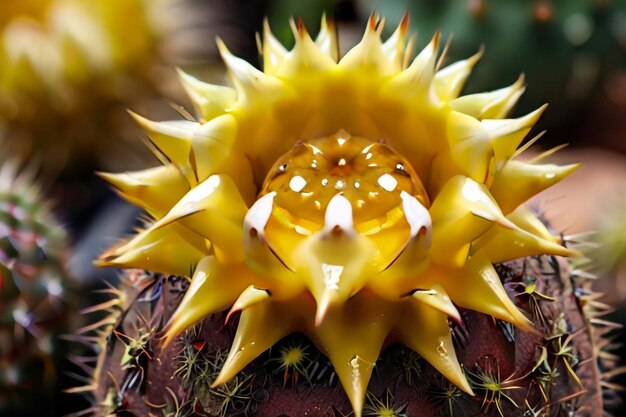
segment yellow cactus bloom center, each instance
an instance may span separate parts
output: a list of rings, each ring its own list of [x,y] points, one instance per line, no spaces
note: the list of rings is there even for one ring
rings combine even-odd
[[[135,116],[149,135],[164,166],[137,172],[104,175],[126,199],[145,208],[155,222],[131,239],[111,249],[100,257],[103,265],[141,268],[190,277],[190,287],[167,326],[165,344],[207,315],[228,309],[241,314],[232,349],[215,384],[224,383],[285,335],[302,331],[331,360],[357,416],[361,415],[368,382],[381,349],[397,341],[413,349],[463,391],[472,392],[454,351],[448,320],[461,321],[457,307],[472,309],[529,329],[532,325],[507,295],[492,264],[535,254],[572,255],[522,203],[566,176],[577,167],[519,162],[516,158],[525,149],[519,146],[543,110],[518,118],[506,118],[523,90],[522,80],[498,91],[460,96],[463,83],[481,54],[440,69],[439,35],[412,61],[405,18],[389,40],[381,41],[382,22],[373,15],[361,42],[340,58],[333,27],[323,20],[319,37],[313,41],[302,25],[293,25],[296,45],[288,52],[265,26],[262,71],[231,55],[223,44],[219,44],[234,87],[209,85],[183,73],[180,77],[196,108],[198,120],[154,122]]]

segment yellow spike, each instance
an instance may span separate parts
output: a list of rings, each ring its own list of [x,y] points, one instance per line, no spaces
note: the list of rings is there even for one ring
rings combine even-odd
[[[274,77],[269,76],[258,70],[246,61],[231,54],[227,47],[219,37],[216,41],[219,52],[227,68],[230,77],[238,93],[238,102],[250,102],[255,97],[266,97],[274,94],[274,92],[281,89],[281,83]]]
[[[421,303],[423,303],[453,319],[459,323],[461,320],[460,314],[454,305],[443,287],[435,283],[430,289],[418,289],[410,296]]]
[[[496,160],[501,161],[508,160],[511,156],[515,154],[516,150],[525,137],[541,116],[548,105],[545,105],[527,115],[516,119],[485,119],[480,122],[488,132],[495,154]]]
[[[501,282],[498,274],[489,260],[482,253],[473,255],[461,270],[452,270],[444,268],[434,268],[429,273],[433,281],[441,285],[458,306],[488,314],[511,323],[527,331],[532,331],[533,323],[525,317],[508,296]]]
[[[394,335],[399,338],[402,343],[419,354],[445,377],[462,390],[470,395],[474,394],[457,359],[451,336],[447,315],[417,299],[407,299],[404,314],[398,314],[398,319],[394,331]]]
[[[98,175],[110,183],[115,187],[118,194],[128,201],[141,207],[148,211],[153,217],[158,218],[164,216],[177,201],[190,190],[190,186],[187,180],[178,167],[172,164],[166,165],[139,171],[116,174],[108,173],[98,173]],[[164,188],[169,192],[163,193]]]
[[[483,55],[483,47],[477,53],[468,59],[454,63],[440,70],[435,74],[434,83],[435,91],[440,100],[446,102],[454,99],[459,96],[464,85],[473,68]],[[451,105],[455,102],[452,100]],[[459,110],[453,107],[454,110]]]
[[[226,112],[237,101],[237,92],[232,88],[203,82],[177,68],[178,74],[184,89],[191,100],[197,112],[205,122],[210,120]]]
[[[433,78],[434,78],[440,39],[440,32],[436,32],[431,41],[419,54],[406,69],[391,79],[389,86],[395,90],[401,91],[403,96],[409,95],[410,96],[429,94],[431,90]]]
[[[523,162],[510,160],[504,163],[495,174],[494,181],[490,189],[491,193],[505,214],[510,213],[527,200],[544,190],[559,182],[580,167],[580,164],[576,164],[561,166],[551,164],[541,165],[528,164]]]
[[[406,51],[406,40],[409,24],[409,16],[408,12],[405,12],[397,28],[391,36],[384,43],[382,47],[383,51],[387,58],[393,65],[393,67],[396,72],[404,69],[405,56],[404,55]]]
[[[179,223],[213,243],[218,259],[229,262],[236,261],[243,261],[245,257],[243,246],[243,222],[247,209],[245,203],[241,197],[235,184],[230,177],[223,175],[213,175],[190,191],[170,210],[168,214],[157,222],[154,227],[159,228],[175,222]]]
[[[529,160],[526,162],[533,164],[541,161],[545,159],[559,151],[569,146],[569,144],[567,143],[563,143],[545,151]]]
[[[522,229],[534,235],[555,243],[560,243],[560,237],[552,234],[543,223],[533,212],[533,211],[522,205],[506,216],[506,217]]]
[[[216,173],[228,159],[233,151],[233,144],[236,138],[237,130],[237,123],[235,117],[229,114],[218,117],[204,124],[195,131],[192,137],[191,149],[189,153],[189,163],[195,173],[198,182],[202,182],[211,175]]]
[[[471,242],[487,231],[494,222],[509,228],[516,228],[502,213],[497,204],[485,186],[463,176],[456,176],[447,183],[435,199],[430,211],[433,223],[433,242],[429,253],[430,259],[442,264],[459,267],[463,266],[469,254]]]
[[[461,112],[479,119],[500,119],[507,116],[524,92],[524,77],[522,74],[515,83],[508,87],[489,92],[473,94],[460,97],[449,103],[453,110]]]
[[[360,290],[375,271],[370,261],[375,254],[375,247],[367,238],[360,235],[352,237],[331,232],[335,235],[319,234],[309,237],[296,251],[298,262],[295,272],[303,278],[317,302],[316,322],[320,324],[331,307],[342,305],[351,296]]]
[[[401,252],[397,254],[391,263],[387,262],[379,266],[384,268],[380,274],[373,275],[369,280],[367,286],[380,296],[391,301],[397,301],[399,297],[404,296],[416,288],[416,278],[429,266],[428,254],[432,241],[432,222],[430,214],[426,208],[414,197],[405,192],[401,193],[403,215],[409,227],[409,240],[402,248]],[[390,245],[395,246],[392,241],[398,237],[392,238],[382,231],[372,240],[377,241],[382,239],[384,243],[379,243],[379,246]],[[402,236],[400,232],[392,227],[387,231]]]
[[[188,232],[191,236],[179,234],[176,226],[173,225],[169,227],[157,229],[153,226],[137,234],[130,240],[119,245],[112,247],[100,256],[97,265],[101,267],[106,266],[121,268],[132,268],[145,269],[170,275],[189,276],[191,272],[191,266],[196,264],[205,254],[207,246],[203,239]]]
[[[366,391],[376,361],[395,320],[395,315],[389,304],[378,299],[360,293],[354,296],[342,309],[332,310],[326,319],[318,326],[306,332],[314,340],[318,340],[318,346],[324,354],[328,356],[350,401],[356,416],[361,416]]]
[[[337,39],[337,35],[334,21],[328,19],[325,13],[322,17],[320,31],[314,42],[322,52],[328,56],[335,62],[339,62],[339,51]]]
[[[272,286],[270,289],[275,300],[287,299],[301,293],[306,289],[301,279],[289,268],[283,262],[269,245],[265,231],[272,213],[274,197],[276,193],[272,192],[265,195],[258,199],[248,211],[244,220],[244,246],[247,254],[246,263],[250,269],[270,282],[280,282],[280,285]]]
[[[129,110],[130,114],[135,120],[147,133],[149,137],[156,147],[171,161],[183,167],[188,166],[188,161],[193,133],[201,126],[199,123],[182,120],[158,122],[151,121]]]
[[[531,232],[519,229],[515,230],[493,229],[476,240],[473,246],[473,252],[478,253],[487,258],[494,263],[498,263],[523,257],[544,254],[560,256],[577,256],[578,252],[572,250],[555,243],[554,238],[548,239],[535,235]]]
[[[401,69],[396,62],[390,60],[382,43],[380,31],[384,22],[382,21],[374,23],[375,16],[372,16],[365,32],[360,42],[343,56],[339,62],[339,67],[347,71],[358,71],[367,74],[375,74],[378,76],[383,76],[397,73]]]
[[[275,75],[280,69],[285,59],[287,52],[285,48],[274,36],[269,25],[268,19],[264,17],[263,24],[263,42],[262,46],[263,66],[264,73],[270,75]]]
[[[466,115],[460,112],[452,111],[449,116],[447,121],[446,130],[448,141],[451,151],[452,158],[462,170],[463,174],[480,183],[485,183],[490,179],[493,168],[493,160],[494,152],[487,132],[478,120],[471,116]]]
[[[517,149],[514,154],[510,157],[510,159],[514,159],[516,158],[536,143],[547,131],[543,130]]]
[[[268,290],[259,289],[252,285],[251,285],[245,289],[238,298],[233,305],[226,318],[227,323],[232,315],[233,314],[242,311],[247,308],[255,304],[268,300],[270,294]]]
[[[255,279],[246,268],[241,265],[221,265],[214,256],[208,256],[201,259],[196,268],[192,278],[191,283],[181,302],[166,326],[166,332],[164,338],[164,346],[168,345],[176,336],[206,316],[210,314],[224,310],[233,304],[242,291]]]
[[[366,237],[356,232],[353,227],[352,209],[350,201],[341,194],[337,194],[331,199],[326,208],[324,228],[319,232],[309,237],[295,250],[296,272],[305,281],[317,304],[316,324],[320,324],[331,307],[337,307],[343,305],[348,298],[357,292],[364,286],[371,275],[377,272],[372,263],[376,250],[374,244]]]
[[[244,309],[241,315],[236,334],[228,356],[218,376],[212,385],[213,387],[223,384],[233,377],[254,359],[272,346],[280,339],[297,330],[300,319],[298,315],[294,313],[292,305],[284,305],[267,299],[251,305]]]
[[[289,79],[299,79],[305,74],[318,73],[327,71],[336,66],[336,61],[319,48],[317,44],[312,40],[301,19],[297,25],[293,20],[290,22],[295,38],[295,44],[293,49],[286,55],[284,62],[277,75]]]

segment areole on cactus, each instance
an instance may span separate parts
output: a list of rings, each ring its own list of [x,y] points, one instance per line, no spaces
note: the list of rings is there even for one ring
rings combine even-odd
[[[532,332],[532,324],[508,297],[492,264],[536,254],[573,255],[522,203],[571,173],[577,166],[540,165],[518,161],[519,146],[542,113],[543,108],[519,118],[506,118],[524,90],[522,80],[497,91],[460,96],[461,89],[481,53],[440,69],[439,34],[412,60],[407,16],[388,40],[381,41],[384,20],[373,14],[360,43],[340,58],[333,24],[323,19],[321,32],[314,41],[300,22],[293,24],[296,45],[288,52],[272,35],[266,23],[262,47],[263,71],[234,56],[217,40],[234,88],[207,84],[181,72],[181,79],[197,109],[198,120],[154,122],[135,115],[150,137],[164,165],[135,173],[102,174],[126,199],[142,207],[154,218],[154,224],[102,255],[100,265],[145,269],[192,278],[190,287],[166,329],[164,344],[207,315],[230,308],[242,314],[231,351],[214,385],[224,383],[281,338],[293,332],[303,332],[330,359],[357,416],[361,414],[367,386],[379,353],[390,343],[399,342],[416,351],[453,383],[469,394],[473,392],[455,355],[448,320],[460,320],[457,306],[483,312]]]

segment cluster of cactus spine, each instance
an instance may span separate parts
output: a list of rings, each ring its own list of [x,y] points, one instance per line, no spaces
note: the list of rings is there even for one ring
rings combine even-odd
[[[60,334],[68,332],[69,292],[71,286],[64,269],[67,241],[65,232],[54,219],[48,204],[42,199],[32,170],[26,169],[20,171],[16,163],[5,161],[0,168],[0,415],[52,415],[55,409],[54,401],[58,401],[58,393],[55,389],[66,347],[59,339]]]
[[[220,47],[235,88],[210,85],[182,73],[182,79],[198,111],[198,120],[152,122],[137,116],[165,165],[140,172],[102,175],[127,199],[145,208],[155,220],[131,239],[110,249],[101,258],[102,265],[153,270],[164,275],[135,272],[133,297],[97,331],[109,335],[89,388],[108,413],[144,414],[159,411],[205,415],[342,415],[346,413],[439,413],[443,408],[429,397],[436,375],[444,376],[456,389],[446,388],[451,412],[465,409],[489,415],[556,414],[603,408],[596,341],[583,310],[585,291],[561,257],[579,254],[522,203],[566,176],[577,166],[542,165],[524,162],[515,159],[533,143],[519,147],[543,110],[515,119],[506,118],[523,91],[522,82],[491,92],[460,96],[461,87],[481,54],[440,69],[439,35],[411,62],[407,16],[387,41],[380,40],[384,22],[374,14],[360,43],[339,59],[333,26],[325,21],[315,42],[301,23],[292,25],[297,42],[291,51],[285,50],[265,27],[263,73]],[[389,372],[398,373],[397,365],[384,366],[386,347],[399,342],[422,357],[424,366],[407,365],[415,384],[390,384]],[[309,365],[284,361],[307,362],[315,348],[303,348],[290,355],[290,341],[281,349],[272,348],[293,332],[303,332],[320,353]],[[294,391],[308,382],[313,386],[296,406],[286,386],[289,368],[300,375]],[[468,338],[468,334],[498,334],[487,339]],[[414,392],[425,393],[424,398],[404,403]]]

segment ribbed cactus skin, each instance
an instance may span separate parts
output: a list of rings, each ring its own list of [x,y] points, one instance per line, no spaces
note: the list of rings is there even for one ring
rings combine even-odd
[[[604,351],[606,334],[612,327],[594,325],[604,308],[588,290],[589,281],[580,277],[566,260],[542,255],[502,264],[496,267],[510,295],[521,309],[529,313],[537,329],[537,334],[525,333],[481,313],[462,310],[463,326],[452,325],[459,358],[477,395],[472,398],[452,385],[415,353],[399,345],[388,346],[376,364],[376,372],[371,381],[363,415],[370,416],[586,416],[601,416],[613,393],[603,390],[606,371],[612,367],[611,358]],[[226,313],[212,315],[180,336],[163,351],[160,339],[163,328],[189,286],[186,278],[162,276],[135,270],[129,272],[113,301],[106,306],[111,312],[110,320],[96,331],[103,336],[98,363],[93,379],[93,402],[96,415],[239,416],[277,417],[316,416],[351,416],[351,409],[328,360],[303,337],[292,335],[257,359],[233,380],[223,386],[210,387],[231,346],[237,319],[233,318],[225,325]],[[285,354],[299,350],[296,363],[287,364]]]
[[[14,416],[31,415],[53,415],[58,393],[53,392],[60,372],[58,366],[64,356],[59,338],[60,334],[70,332],[67,326],[68,312],[68,281],[63,268],[67,239],[64,231],[54,219],[46,202],[40,197],[38,188],[33,182],[33,175],[26,171],[19,174],[13,164],[6,163],[0,167],[0,415]]]

